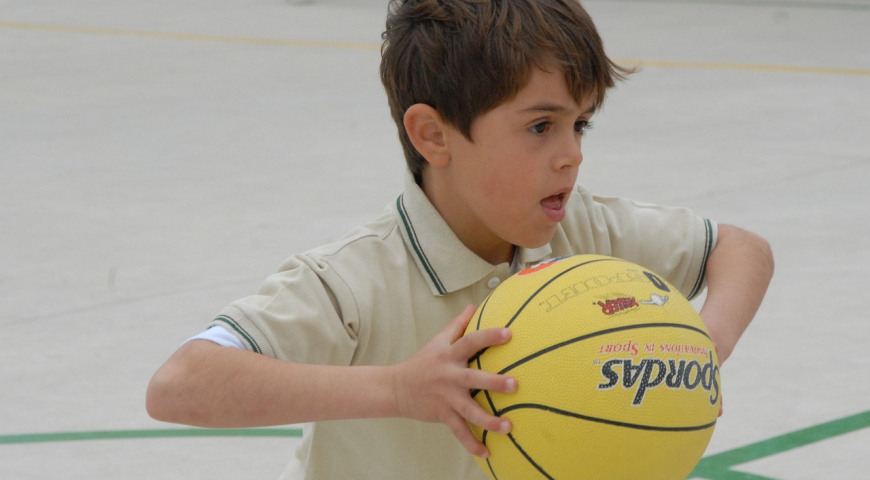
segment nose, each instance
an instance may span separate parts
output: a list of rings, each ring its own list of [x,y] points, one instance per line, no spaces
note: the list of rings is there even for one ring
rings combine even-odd
[[[581,138],[574,136],[572,136],[564,142],[560,150],[557,163],[556,168],[560,170],[566,168],[577,168],[583,162],[583,155],[581,149]]]

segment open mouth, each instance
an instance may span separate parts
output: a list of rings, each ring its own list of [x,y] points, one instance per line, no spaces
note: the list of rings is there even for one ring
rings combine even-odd
[[[552,195],[543,199],[540,203],[543,208],[546,215],[551,219],[557,222],[561,221],[565,215],[565,211],[564,206],[567,195],[564,193],[560,193],[555,195]]]

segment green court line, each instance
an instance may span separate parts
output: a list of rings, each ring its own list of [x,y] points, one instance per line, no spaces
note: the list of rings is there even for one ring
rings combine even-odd
[[[788,451],[814,443],[859,430],[870,427],[870,410],[858,414],[799,430],[717,454],[703,458],[689,478],[696,477],[711,480],[776,480],[767,477],[731,470],[735,466]]]
[[[870,69],[832,68],[766,64],[747,64],[741,63],[719,62],[679,61],[649,59],[645,60],[641,59],[629,59],[614,59],[617,63],[627,65],[634,65],[665,68],[686,68],[708,70],[723,70],[746,71],[811,74],[858,76],[870,76]]]
[[[135,439],[193,437],[302,437],[302,429],[291,429],[253,428],[251,429],[160,429],[138,430],[66,432],[7,435],[0,436],[0,445],[7,444],[14,444],[100,440]]]
[[[700,478],[708,480],[779,480],[774,478],[733,470],[736,466],[870,427],[870,410],[861,413],[806,428],[703,458],[688,478]],[[303,431],[299,428],[282,429],[272,428],[253,428],[251,429],[167,429],[67,432],[8,435],[0,435],[0,445],[95,440],[138,439],[193,437],[285,437],[300,438]]]

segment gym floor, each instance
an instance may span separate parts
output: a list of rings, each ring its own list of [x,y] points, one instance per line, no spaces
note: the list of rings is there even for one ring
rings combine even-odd
[[[78,0],[0,0],[0,357],[0,478],[12,480],[58,478],[277,479],[300,436],[298,426],[261,430],[219,431],[189,429],[150,420],[144,409],[145,388],[153,372],[189,336],[197,334],[226,303],[251,293],[286,257],[331,240],[376,215],[401,192],[404,164],[378,76],[379,50],[387,0],[322,0],[295,5],[283,0]],[[693,478],[713,480],[865,480],[870,477],[870,311],[868,304],[870,257],[870,3],[866,0],[587,0],[611,57],[643,68],[612,92],[584,144],[585,161],[578,180],[598,193],[690,208],[711,219],[756,231],[772,242],[778,269],[764,305],[723,370],[725,413]]]

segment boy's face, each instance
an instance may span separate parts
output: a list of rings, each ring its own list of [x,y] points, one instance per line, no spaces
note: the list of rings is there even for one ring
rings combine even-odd
[[[470,142],[456,129],[447,128],[450,160],[443,168],[427,168],[442,181],[441,188],[425,189],[436,207],[463,243],[480,256],[494,264],[509,261],[514,245],[532,248],[544,245],[552,239],[557,225],[565,216],[565,205],[575,183],[582,158],[580,145],[582,136],[595,110],[594,99],[590,96],[578,105],[568,89],[561,71],[554,69],[550,72],[534,69],[528,84],[516,96],[477,118],[472,125]]]

